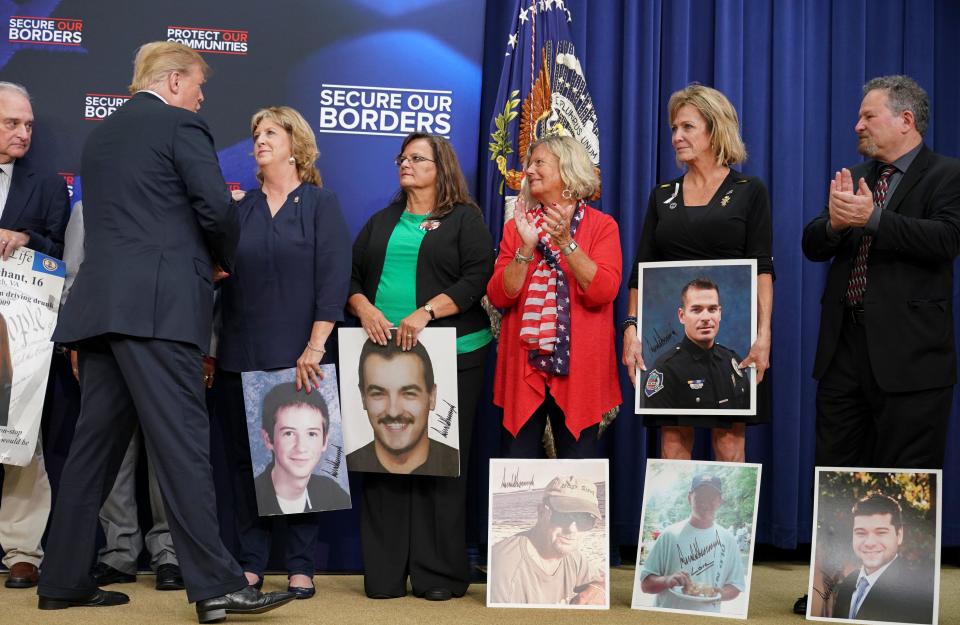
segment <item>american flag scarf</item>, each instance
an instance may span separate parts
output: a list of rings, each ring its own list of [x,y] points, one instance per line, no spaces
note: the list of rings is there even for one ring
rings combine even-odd
[[[543,208],[539,205],[533,212],[538,233],[537,248],[541,255],[528,286],[526,298],[523,305],[520,333],[521,346],[528,351],[528,360],[533,367],[552,375],[567,375],[569,368],[570,346],[570,310],[569,287],[565,274],[560,265],[560,251],[544,229]],[[578,205],[571,220],[570,233],[574,237],[585,212],[582,200]]]

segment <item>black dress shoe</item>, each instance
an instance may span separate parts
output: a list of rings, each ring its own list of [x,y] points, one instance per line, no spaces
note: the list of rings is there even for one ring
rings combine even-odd
[[[179,566],[172,564],[163,564],[157,567],[156,576],[156,590],[161,591],[183,590],[185,587]]]
[[[131,583],[136,581],[136,575],[123,572],[103,562],[99,562],[94,568],[92,572],[95,581],[98,586],[105,586],[120,583]]]
[[[279,607],[295,599],[295,595],[287,592],[277,592],[263,593],[251,586],[247,586],[239,590],[221,596],[203,600],[196,602],[196,609],[199,623],[210,623],[224,619],[227,614],[259,614]]]
[[[453,595],[449,589],[437,587],[439,588],[431,588],[424,593],[423,598],[429,601],[446,601],[451,599]]]
[[[65,600],[43,597],[39,597],[38,608],[42,610],[54,610],[63,609],[71,607],[100,607],[120,605],[129,603],[129,598],[126,594],[118,592],[97,589],[94,593],[87,597],[81,599]]]
[[[316,591],[315,585],[314,587],[296,587],[288,585],[287,591],[293,594],[297,600],[306,599],[312,598],[315,595]]]
[[[800,615],[806,615],[807,608],[807,604],[808,596],[804,595],[796,600],[793,606],[793,613]]]

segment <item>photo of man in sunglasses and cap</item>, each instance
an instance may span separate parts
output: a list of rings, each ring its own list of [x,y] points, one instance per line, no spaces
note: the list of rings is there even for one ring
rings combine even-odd
[[[723,481],[718,475],[704,472],[694,474],[687,498],[691,512],[689,517],[664,529],[658,537],[638,575],[642,592],[657,595],[655,606],[661,608],[715,612],[721,612],[721,602],[734,600],[746,590],[744,568],[736,537],[728,530],[715,522],[716,514],[723,501]]]
[[[545,606],[574,605],[606,606],[607,602],[606,574],[601,564],[588,557],[581,549],[583,535],[598,526],[603,530],[602,517],[598,503],[597,488],[594,483],[572,476],[558,476],[549,482],[537,507],[537,519],[534,526],[502,540],[492,547],[490,562],[488,604],[520,604]]]

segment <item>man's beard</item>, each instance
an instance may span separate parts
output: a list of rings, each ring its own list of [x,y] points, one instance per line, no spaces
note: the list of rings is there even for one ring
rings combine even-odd
[[[877,152],[877,147],[871,136],[865,135],[859,135],[858,150],[860,154],[869,158],[874,158]]]

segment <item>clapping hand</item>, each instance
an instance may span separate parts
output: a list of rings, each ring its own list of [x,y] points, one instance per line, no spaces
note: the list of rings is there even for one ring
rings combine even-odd
[[[836,232],[851,227],[861,227],[865,225],[874,211],[873,195],[865,180],[861,178],[855,191],[851,170],[845,168],[836,173],[830,184],[829,199],[828,204],[831,226]]]

